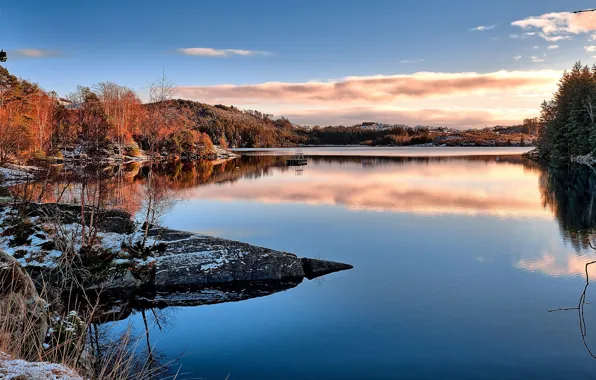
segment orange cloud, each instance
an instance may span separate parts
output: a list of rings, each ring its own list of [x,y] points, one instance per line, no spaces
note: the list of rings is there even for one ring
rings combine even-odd
[[[246,104],[266,102],[293,104],[335,104],[349,102],[389,103],[410,98],[416,99],[443,96],[482,94],[499,94],[515,92],[532,93],[550,91],[561,75],[560,71],[550,70],[538,71],[501,71],[489,73],[444,73],[422,72],[405,75],[382,75],[363,77],[347,77],[340,81],[295,83],[273,82],[249,85],[183,86],[179,87],[178,95],[184,98],[212,103],[225,103]]]

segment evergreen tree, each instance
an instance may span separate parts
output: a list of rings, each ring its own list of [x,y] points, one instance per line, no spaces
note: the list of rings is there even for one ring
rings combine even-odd
[[[542,158],[555,162],[568,162],[573,156],[585,155],[596,151],[596,66],[591,67],[583,66],[578,61],[570,71],[564,73],[559,83],[557,91],[551,101],[546,101],[542,104],[541,121],[546,125],[539,134],[538,145]]]

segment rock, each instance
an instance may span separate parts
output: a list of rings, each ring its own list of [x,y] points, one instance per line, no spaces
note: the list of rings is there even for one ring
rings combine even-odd
[[[87,287],[87,290],[91,290],[108,291],[110,292],[118,290],[125,290],[129,292],[135,290],[143,285],[142,281],[134,277],[132,273],[128,268],[124,272],[120,273],[115,273],[107,276],[107,278],[102,279],[101,283]]]
[[[8,355],[0,351],[0,379],[23,380],[43,380],[48,379],[71,380],[83,380],[76,372],[62,365],[43,362],[30,362],[22,360],[13,359]]]
[[[278,281],[286,279],[301,278],[305,276],[301,261],[297,256],[291,254],[229,240],[194,234],[187,239],[171,241],[166,244],[165,250],[156,260],[155,283],[157,288],[169,288],[179,286],[193,286],[237,282],[260,281]]]
[[[108,232],[124,234],[129,234],[135,231],[135,225],[131,218],[131,214],[121,210],[104,210],[99,216],[98,229],[103,232]]]
[[[313,279],[324,275],[340,271],[352,269],[353,267],[352,265],[329,261],[315,259],[303,258],[301,260],[305,274],[305,277],[309,279]]]
[[[21,350],[20,355],[27,357],[34,355],[40,350],[45,339],[48,328],[49,316],[47,302],[40,298],[30,277],[19,265],[15,259],[0,250],[0,325],[2,329],[0,335],[9,335],[12,342],[18,342],[18,346],[12,348]]]
[[[121,210],[110,209],[108,210],[103,210],[94,214],[94,218],[98,230],[102,232],[107,232],[125,234],[129,234],[133,232],[135,228],[135,224],[131,219],[131,214]],[[66,224],[75,223],[79,223],[81,219],[81,207],[76,205],[57,203],[46,203],[42,204],[32,203],[29,205],[32,216],[37,216],[53,218],[59,218],[61,222]],[[85,212],[85,218],[88,224],[91,219],[92,211],[89,207]]]

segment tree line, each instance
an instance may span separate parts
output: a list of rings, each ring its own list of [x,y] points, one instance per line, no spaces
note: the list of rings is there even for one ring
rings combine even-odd
[[[557,90],[552,99],[543,102],[541,108],[541,123],[537,145],[539,157],[543,160],[553,163],[568,162],[580,156],[596,154],[596,65],[589,67],[577,62],[570,71],[566,71],[559,82]]]
[[[83,151],[87,154],[113,154],[134,156],[139,155],[141,149],[152,155],[210,154],[213,150],[213,144],[210,136],[196,128],[187,112],[182,112],[169,104],[175,92],[175,87],[164,74],[149,87],[149,104],[143,104],[137,94],[129,88],[110,82],[99,83],[90,88],[81,86],[64,98],[59,98],[55,92],[46,92],[37,85],[10,74],[6,68],[0,66],[0,163],[16,158],[28,158],[34,156],[44,156],[60,157],[65,150]]]

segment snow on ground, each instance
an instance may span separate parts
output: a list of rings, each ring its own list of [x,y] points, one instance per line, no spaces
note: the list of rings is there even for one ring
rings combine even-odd
[[[42,231],[37,232],[30,236],[27,243],[14,246],[12,235],[2,236],[3,229],[10,225],[8,221],[15,211],[7,207],[0,210],[0,250],[14,257],[22,267],[39,267],[52,268],[57,266],[57,262],[62,256],[62,252],[56,249],[44,249],[44,245],[50,243],[55,236],[54,227],[51,223],[41,223],[39,216],[28,219],[33,226],[40,227]],[[114,260],[114,264],[119,265],[129,264],[139,267],[145,266],[155,261],[154,257],[149,257],[145,259],[131,258],[128,253],[121,249],[124,242],[127,246],[132,246],[143,239],[143,233],[137,230],[134,234],[126,235],[117,233],[97,232],[98,240],[96,244],[107,250],[117,254],[118,258]],[[63,236],[74,237],[73,248],[77,251],[81,249],[81,225],[77,223],[62,225]],[[160,242],[153,238],[148,238],[145,246],[150,247]]]
[[[29,362],[22,360],[12,359],[6,354],[0,351],[0,378],[9,380],[12,379],[23,379],[40,380],[44,379],[51,380],[82,380],[82,377],[72,370],[61,365],[42,362]]]
[[[0,167],[0,176],[4,180],[0,184],[4,186],[11,186],[30,179],[34,177],[30,172],[34,167],[25,166],[21,167],[12,165],[9,167]]]
[[[13,235],[2,236],[2,230],[0,227],[0,250],[14,257],[22,267],[55,267],[58,259],[63,255],[61,251],[54,249],[45,249],[42,247],[52,241],[52,224],[42,224],[37,216],[30,219],[31,224],[41,228],[44,232],[37,232],[30,236],[28,243],[13,246]],[[113,233],[108,233],[98,232],[97,237],[102,247],[116,253],[121,250],[122,242],[126,241],[128,243],[129,236]],[[81,225],[76,223],[63,225],[64,236],[75,236],[74,248],[78,251],[81,247],[80,236]],[[4,210],[0,209],[0,226],[4,225],[11,216],[14,211],[9,208],[5,208]],[[123,259],[122,263],[131,261],[128,259]]]

